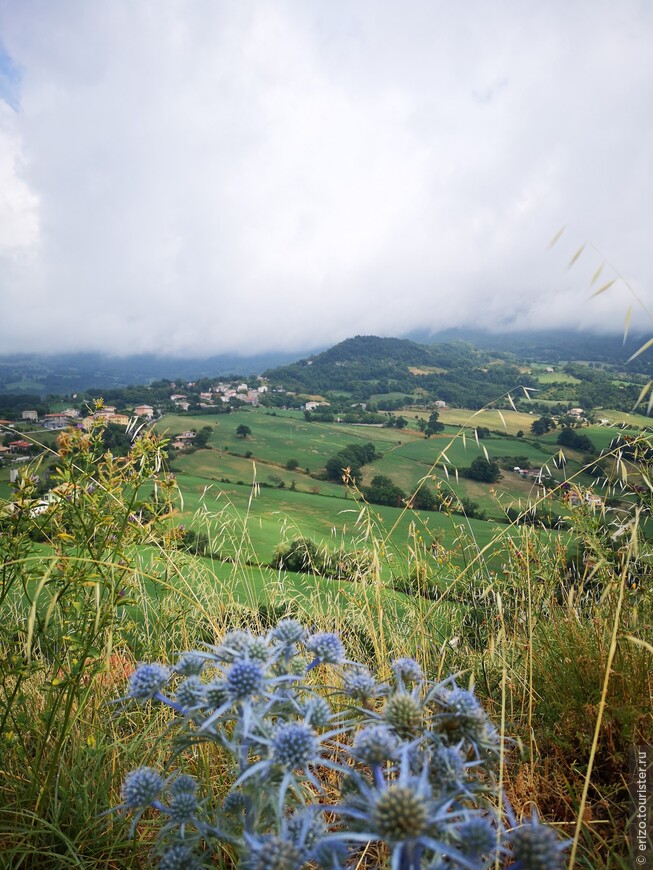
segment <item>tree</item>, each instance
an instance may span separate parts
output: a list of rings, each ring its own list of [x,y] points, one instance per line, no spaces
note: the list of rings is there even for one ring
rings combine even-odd
[[[241,424],[237,427],[236,432],[237,436],[244,439],[251,435],[252,431],[250,427],[245,424]]]
[[[379,504],[393,506],[401,506],[405,498],[405,494],[402,489],[394,484],[390,478],[384,475],[378,475],[373,478],[370,486],[364,490],[364,494],[368,501],[374,504]]]
[[[493,483],[499,480],[501,473],[498,463],[494,460],[489,460],[482,456],[478,456],[472,462],[470,467],[462,470],[464,476],[484,482]]]
[[[439,422],[439,413],[434,410],[429,417],[429,419],[424,431],[425,438],[430,438],[430,436],[444,430],[444,424]]]
[[[549,416],[544,416],[537,419],[531,424],[531,430],[532,434],[539,436],[543,435],[555,428],[555,423]]]

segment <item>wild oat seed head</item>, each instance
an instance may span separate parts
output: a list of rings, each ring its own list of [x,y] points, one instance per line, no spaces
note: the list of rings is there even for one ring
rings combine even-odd
[[[158,663],[145,663],[138,666],[129,679],[128,697],[138,701],[145,701],[151,699],[156,693],[161,691],[167,682],[170,676],[170,670],[165,666]]]
[[[339,664],[343,662],[345,658],[345,653],[344,648],[339,638],[334,633],[319,633],[311,636],[307,641],[306,646],[322,663],[331,664]]]
[[[158,772],[149,767],[141,767],[127,774],[123,782],[121,793],[123,803],[130,809],[141,809],[147,807],[159,798],[164,786],[163,780]]]
[[[227,675],[227,682],[230,693],[234,698],[243,699],[251,696],[260,692],[264,685],[264,672],[259,662],[243,659],[232,665]]]
[[[391,843],[417,838],[426,832],[428,820],[428,809],[424,798],[416,793],[413,789],[407,786],[392,786],[381,793],[377,800],[372,813],[372,819],[375,830],[383,839]]]
[[[308,727],[300,723],[291,723],[280,727],[272,741],[274,761],[291,770],[303,767],[314,757],[317,749],[317,742],[314,732]]]
[[[398,742],[396,735],[386,725],[376,725],[367,727],[358,732],[354,740],[351,753],[354,758],[371,767],[384,764],[388,761],[395,760],[397,756]]]

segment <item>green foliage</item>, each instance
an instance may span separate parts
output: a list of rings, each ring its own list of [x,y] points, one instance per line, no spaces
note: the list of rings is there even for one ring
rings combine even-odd
[[[357,444],[349,444],[326,462],[325,469],[327,479],[338,482],[342,482],[345,471],[349,468],[349,477],[359,483],[361,482],[361,472],[362,466],[381,457],[373,443],[369,442],[365,445]]]
[[[492,459],[488,459],[484,456],[479,456],[472,460],[470,467],[459,469],[459,473],[463,476],[472,479],[488,483],[493,483],[499,480],[501,476],[501,472],[498,462]]]
[[[550,416],[544,416],[537,419],[531,424],[531,430],[532,434],[539,436],[543,435],[552,430],[556,425]]]
[[[246,439],[250,435],[252,434],[252,430],[248,425],[244,424],[239,424],[236,430],[236,435],[240,438]]]
[[[596,451],[594,444],[588,436],[580,433],[575,429],[568,426],[564,426],[559,433],[557,437],[557,443],[563,446],[590,454],[594,454]]]
[[[406,495],[402,489],[394,484],[390,478],[384,475],[376,475],[372,480],[370,486],[363,488],[362,492],[367,501],[373,504],[396,506],[401,506],[406,499]]]

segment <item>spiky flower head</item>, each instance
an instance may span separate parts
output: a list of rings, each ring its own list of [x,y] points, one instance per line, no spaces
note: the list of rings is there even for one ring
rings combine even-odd
[[[408,739],[414,736],[421,730],[423,722],[423,714],[420,704],[409,694],[397,693],[390,696],[387,701],[382,714],[384,719],[396,732],[401,738]]]
[[[423,672],[421,666],[413,658],[400,658],[393,661],[391,667],[397,679],[405,683],[410,682],[417,683],[423,679]]]
[[[194,795],[197,789],[197,782],[191,775],[182,774],[170,785],[170,790],[173,795],[178,795],[184,793],[189,793]]]
[[[240,630],[234,630],[226,634],[221,645],[217,649],[215,654],[217,659],[222,662],[231,663],[239,659],[246,653],[252,636],[247,632]]]
[[[291,841],[275,835],[268,834],[254,838],[248,836],[248,843],[250,847],[249,854],[242,864],[245,870],[295,870],[302,866],[304,856],[302,850]]]
[[[247,650],[247,654],[250,659],[265,663],[269,660],[271,651],[265,638],[259,637],[251,637]]]
[[[176,844],[171,846],[164,852],[158,865],[156,870],[200,870],[204,865],[198,856],[188,847],[182,844]]]
[[[171,820],[178,824],[188,823],[194,821],[196,812],[198,807],[198,803],[194,793],[189,791],[183,791],[176,794],[174,794],[170,802],[169,812]]]
[[[394,732],[384,725],[375,725],[364,728],[358,732],[354,740],[351,753],[354,758],[371,767],[384,764],[388,761],[396,760],[397,755],[398,741]]]
[[[287,821],[287,830],[289,838],[298,846],[310,849],[323,837],[326,835],[326,826],[322,818],[313,811],[295,812]]]
[[[333,711],[327,700],[321,696],[317,696],[309,699],[303,707],[302,711],[305,721],[315,728],[326,728],[330,723]]]
[[[228,815],[235,816],[242,814],[244,812],[246,805],[246,799],[243,793],[239,791],[231,791],[225,797],[222,808],[224,813]]]
[[[559,870],[563,865],[561,853],[567,843],[560,841],[554,829],[540,823],[536,812],[530,820],[512,832],[511,838],[513,854],[515,861],[515,870]]]
[[[462,854],[478,862],[483,858],[494,854],[497,844],[497,832],[488,819],[480,816],[472,816],[459,825],[457,832],[460,844],[459,848]]]
[[[205,659],[197,653],[189,652],[181,656],[173,669],[178,673],[186,677],[199,675],[203,670],[205,663]]]
[[[372,698],[376,697],[379,691],[379,687],[376,681],[367,668],[360,666],[346,673],[344,677],[343,686],[344,694],[348,697],[363,703]]]
[[[177,703],[183,707],[188,708],[196,707],[204,702],[205,694],[205,687],[198,676],[193,675],[186,678],[178,687],[175,696]]]
[[[434,748],[429,761],[429,780],[434,790],[439,794],[457,793],[464,788],[464,783],[466,776],[464,759],[459,750],[455,747],[439,744]]]
[[[345,658],[345,653],[343,645],[338,636],[332,633],[320,633],[311,636],[306,643],[307,649],[313,653],[316,659],[325,664],[339,664],[343,662]]]
[[[448,735],[450,742],[454,743],[466,738],[473,742],[486,742],[492,733],[487,715],[476,696],[470,691],[457,687],[442,692],[439,699],[445,710],[444,714],[440,717],[441,727]]]
[[[205,701],[210,707],[219,708],[228,701],[231,697],[229,686],[226,680],[214,680],[204,686]]]
[[[391,843],[418,838],[425,833],[428,823],[428,807],[424,797],[409,786],[401,785],[395,785],[381,792],[375,803],[372,813],[372,822],[375,830],[381,838]]]
[[[159,773],[150,767],[140,767],[127,774],[123,782],[121,793],[123,804],[130,809],[142,809],[150,806],[153,802],[158,800],[164,787],[164,783]]]
[[[285,646],[290,646],[300,642],[304,639],[305,633],[305,629],[297,620],[288,618],[279,621],[275,627],[271,630],[270,635],[273,639],[280,642]]]
[[[290,770],[294,770],[303,767],[314,757],[317,747],[316,737],[312,729],[301,723],[290,723],[280,727],[273,739],[272,745],[274,761]]]
[[[170,677],[170,670],[164,665],[157,663],[144,663],[139,665],[129,679],[129,686],[127,697],[140,702],[144,702],[152,698],[156,694],[162,690]]]
[[[260,692],[264,685],[264,673],[260,663],[247,659],[243,659],[234,663],[227,674],[227,683],[231,696],[237,699],[244,699]]]

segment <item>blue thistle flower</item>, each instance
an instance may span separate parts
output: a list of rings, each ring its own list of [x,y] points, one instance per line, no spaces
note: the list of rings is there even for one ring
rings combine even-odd
[[[227,674],[227,684],[230,694],[237,699],[244,699],[258,693],[263,689],[265,680],[263,669],[259,663],[248,659],[243,659],[234,663]]]
[[[170,790],[173,795],[178,795],[184,793],[189,793],[194,795],[197,789],[197,782],[193,777],[182,773],[171,785]]]
[[[343,682],[343,691],[346,696],[362,703],[363,703],[379,695],[379,685],[367,668],[362,667],[358,667],[345,674]]]
[[[218,708],[224,704],[230,699],[231,695],[229,686],[226,680],[216,680],[204,685],[204,695],[206,703],[209,707]]]
[[[301,723],[290,723],[280,727],[273,739],[272,744],[274,761],[290,770],[304,767],[316,755],[317,743],[316,737],[312,729]]]
[[[391,844],[408,840],[414,840],[426,833],[429,825],[429,815],[428,806],[423,795],[409,785],[393,785],[379,794],[372,810],[371,820],[373,828],[380,838]]]
[[[306,642],[307,649],[313,653],[315,657],[314,662],[309,666],[309,670],[317,664],[321,663],[328,664],[341,664],[345,658],[345,650],[338,636],[332,633],[320,633],[311,636]]]
[[[391,666],[396,678],[402,683],[410,682],[417,683],[423,679],[423,672],[421,666],[413,658],[400,658],[393,661]]]
[[[193,708],[199,706],[204,702],[205,694],[205,686],[196,675],[188,676],[178,687],[175,696],[177,703],[184,708]]]
[[[246,841],[250,851],[241,865],[245,870],[299,870],[304,862],[304,852],[291,841],[276,835],[270,834],[259,836],[246,835]]]
[[[398,740],[394,732],[384,725],[376,725],[363,728],[355,737],[350,753],[355,759],[371,767],[383,765],[387,762],[396,760],[398,752]]]
[[[244,812],[246,805],[246,799],[242,792],[238,791],[230,791],[224,799],[222,807],[224,813],[228,815],[234,816],[242,814]]]
[[[182,844],[176,844],[171,846],[163,853],[160,861],[157,870],[200,870],[204,865],[198,856],[188,847]]]
[[[157,663],[144,663],[139,665],[129,679],[129,686],[127,697],[140,702],[144,702],[153,698],[161,691],[167,682],[170,676],[170,670],[164,665]]]
[[[458,827],[456,831],[459,842],[460,851],[466,856],[478,862],[495,854],[497,843],[497,831],[487,818],[475,815],[462,822]]]
[[[164,782],[158,772],[149,767],[140,767],[127,774],[123,782],[121,793],[124,806],[131,810],[143,809],[151,805],[159,799],[164,787]]]
[[[534,812],[530,820],[512,832],[511,839],[513,854],[515,861],[514,870],[558,870],[564,866],[561,853],[567,847],[567,842],[560,840],[553,829],[540,823],[538,815]]]
[[[304,640],[305,633],[305,629],[297,620],[288,618],[279,621],[275,627],[270,631],[270,637],[285,646],[291,646]]]
[[[202,671],[206,662],[205,658],[199,654],[194,652],[189,652],[181,656],[177,662],[174,669],[176,672],[186,677],[199,675]]]
[[[215,654],[216,658],[220,661],[228,663],[232,663],[241,658],[247,651],[251,636],[247,632],[240,630],[235,630],[226,634],[221,645],[216,649]]]
[[[195,821],[195,817],[198,806],[198,803],[194,793],[189,791],[182,791],[173,795],[169,808],[169,814],[172,822],[179,824],[186,824]]]
[[[252,637],[247,648],[247,654],[250,659],[265,663],[270,659],[271,653],[270,647],[264,638],[256,637]]]
[[[436,793],[446,795],[458,794],[462,791],[466,791],[464,783],[466,778],[466,770],[464,758],[458,748],[439,744],[434,749],[429,760],[429,780]]]
[[[418,701],[410,695],[402,693],[395,693],[388,698],[382,713],[383,718],[396,732],[402,739],[410,739],[418,734],[423,729],[423,711]]]
[[[331,707],[327,700],[319,696],[316,696],[308,700],[302,708],[302,713],[306,723],[316,728],[326,728],[330,723],[333,712]]]

